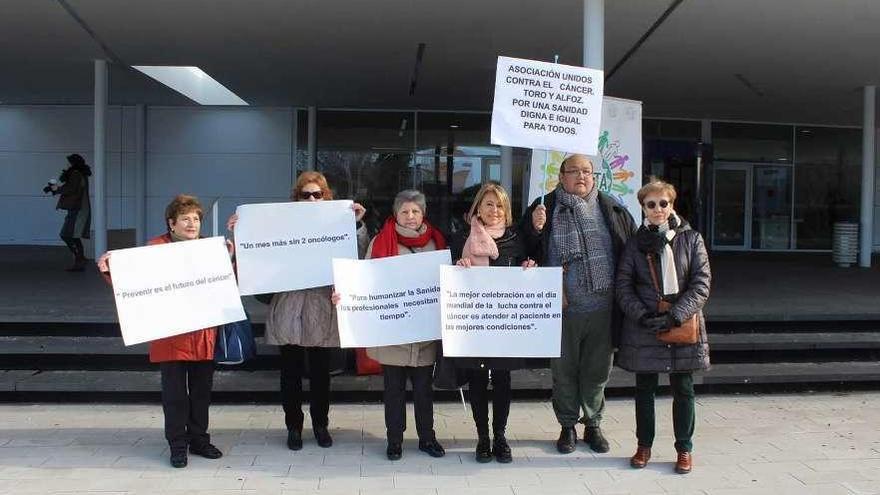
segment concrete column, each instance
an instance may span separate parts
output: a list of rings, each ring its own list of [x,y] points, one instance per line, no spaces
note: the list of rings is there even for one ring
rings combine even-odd
[[[144,104],[136,105],[135,122],[135,189],[134,193],[135,207],[135,225],[136,245],[141,246],[145,244],[147,239],[146,226],[146,172],[145,168],[146,160],[146,109]]]
[[[512,195],[513,185],[513,151],[512,147],[506,146],[501,146],[501,178],[501,184],[508,193],[508,195]]]
[[[860,233],[859,254],[859,266],[867,268],[871,267],[871,256],[873,247],[875,176],[875,159],[876,111],[876,86],[868,85],[863,88],[863,139],[862,162],[861,195]]]
[[[298,162],[297,164],[298,152],[298,117],[299,109],[294,108],[291,113],[292,117],[291,124],[291,155],[290,178],[289,184],[293,184],[295,181],[297,176]]]
[[[605,0],[584,0],[583,19],[583,66],[591,68],[604,70],[604,35],[605,11]]]
[[[309,106],[308,109],[308,155],[307,170],[316,170],[317,135],[317,111],[315,106]]]
[[[106,161],[106,129],[108,94],[108,69],[106,60],[94,60],[94,67],[94,201],[91,206],[92,210],[92,225],[94,232],[94,249],[96,258],[107,251],[107,210],[106,187],[107,168]]]

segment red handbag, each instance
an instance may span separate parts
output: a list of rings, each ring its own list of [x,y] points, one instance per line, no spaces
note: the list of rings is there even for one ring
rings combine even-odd
[[[673,327],[666,331],[657,334],[657,338],[662,342],[668,344],[696,344],[699,339],[699,325],[696,313],[692,317],[682,322],[680,326]],[[666,313],[671,309],[672,305],[670,302],[663,300],[656,273],[655,272],[655,266],[652,253],[646,255],[648,261],[651,278],[658,297],[658,305],[657,309],[659,313]]]

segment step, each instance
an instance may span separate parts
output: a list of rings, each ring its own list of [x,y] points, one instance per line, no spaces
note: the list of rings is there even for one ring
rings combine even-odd
[[[880,382],[880,362],[830,362],[826,363],[800,363],[734,364],[714,365],[711,370],[695,374],[695,383],[699,385],[740,385],[857,382]],[[73,370],[50,371],[14,370],[0,373],[0,392],[81,393],[101,392],[105,393],[160,392],[159,371],[95,371]],[[245,371],[220,370],[215,373],[214,391],[245,394],[274,392],[278,391],[278,372],[273,370]],[[332,378],[332,389],[335,393],[356,392],[375,392],[377,399],[383,386],[381,376],[354,376],[344,375]],[[551,372],[546,369],[514,371],[512,385],[515,390],[550,390],[552,386]],[[634,387],[634,375],[614,367],[608,389]],[[664,375],[662,383],[668,383]],[[308,390],[307,380],[303,387]]]
[[[880,349],[880,332],[831,332],[805,333],[789,332],[787,333],[748,333],[710,334],[709,339],[712,352],[734,351],[777,350],[824,350],[847,349]],[[120,337],[55,336],[0,336],[0,355],[145,355],[149,352],[147,343],[125,347]],[[277,346],[265,344],[264,337],[256,337],[258,356],[278,356]]]

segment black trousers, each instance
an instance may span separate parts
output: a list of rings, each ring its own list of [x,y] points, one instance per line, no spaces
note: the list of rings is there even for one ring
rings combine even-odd
[[[478,435],[483,436],[488,436],[488,407],[490,393],[488,389],[490,378],[488,369],[468,369],[467,373],[469,381],[469,399]],[[494,434],[504,434],[507,424],[511,401],[511,372],[507,370],[491,370],[492,393],[492,407],[493,411],[492,430]]]
[[[387,438],[390,443],[400,443],[403,439],[403,434],[406,429],[406,383],[408,377],[412,385],[415,419],[418,436],[420,440],[427,441],[434,438],[433,419],[433,365],[416,367],[382,365],[384,380],[384,390],[383,399],[384,403]]]
[[[171,448],[184,448],[188,445],[199,447],[210,442],[210,436],[207,432],[209,420],[209,410],[213,380],[214,361],[170,361],[160,363],[162,400],[165,423],[165,436]]]
[[[330,379],[330,348],[314,347],[305,347],[294,345],[284,345],[279,348],[281,360],[280,380],[281,396],[281,401],[285,416],[285,422],[288,430],[302,431],[304,419],[302,409],[302,401],[303,393],[302,380],[305,374],[305,356],[308,354],[310,391],[310,414],[313,427],[327,427],[329,423]]]

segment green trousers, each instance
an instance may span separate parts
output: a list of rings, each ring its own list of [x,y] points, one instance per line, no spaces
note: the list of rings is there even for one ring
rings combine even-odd
[[[673,408],[672,412],[675,441],[675,448],[677,452],[691,452],[693,447],[692,443],[695,421],[695,397],[693,383],[693,375],[690,371],[681,373],[670,373],[669,377],[673,400]],[[636,434],[639,446],[651,447],[655,436],[655,394],[658,387],[658,373],[636,373],[636,395],[635,399],[636,419]]]
[[[551,360],[551,367],[553,382],[552,404],[558,421],[562,427],[572,427],[579,421],[589,426],[599,426],[605,406],[604,390],[608,381],[613,361],[613,351],[610,325],[611,321],[611,309],[579,314],[563,314],[561,352],[560,358]]]

